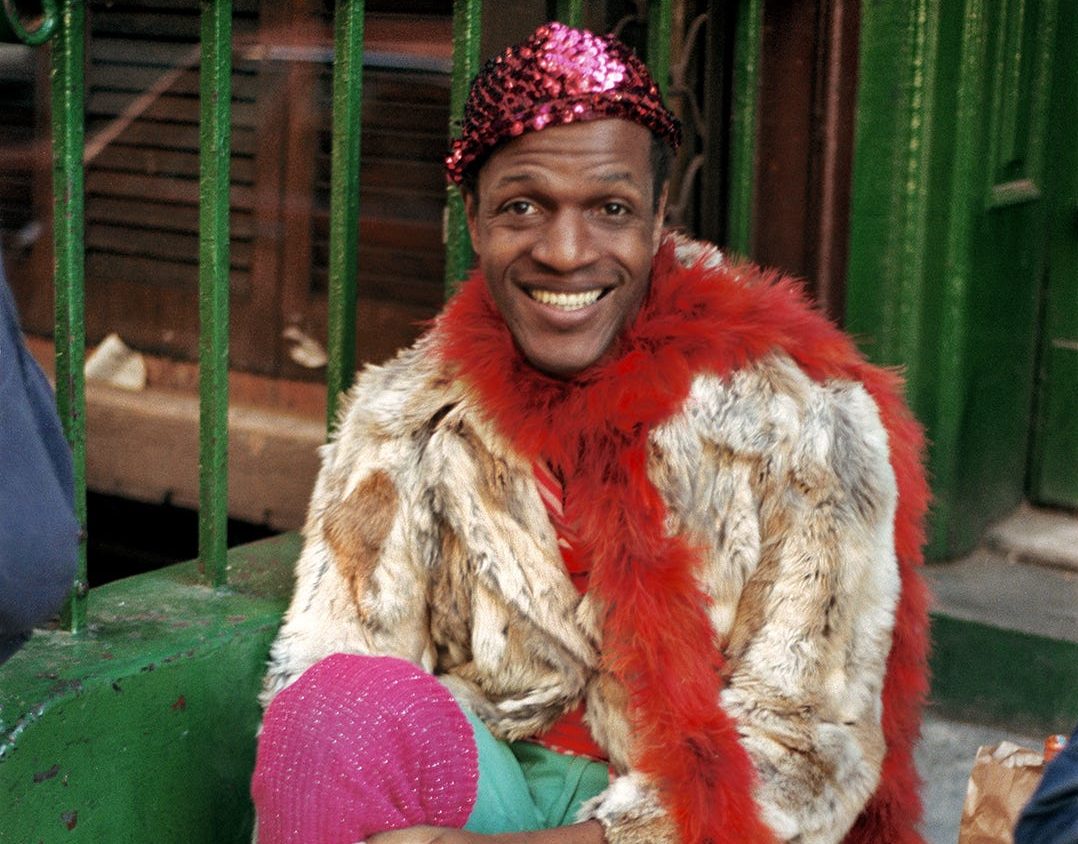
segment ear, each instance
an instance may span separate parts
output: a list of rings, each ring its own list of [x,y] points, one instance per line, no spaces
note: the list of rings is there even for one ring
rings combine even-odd
[[[657,253],[662,239],[663,227],[669,190],[669,179],[662,186],[660,197],[655,207],[655,211],[652,236],[653,240],[653,254]]]
[[[462,196],[464,204],[467,226],[472,245],[473,250],[478,252],[480,247],[479,238],[478,213],[478,199],[474,192],[466,189],[461,189]]]

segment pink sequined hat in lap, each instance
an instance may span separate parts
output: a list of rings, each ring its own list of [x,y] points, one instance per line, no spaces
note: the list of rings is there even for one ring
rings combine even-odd
[[[476,800],[478,777],[477,751],[471,725],[448,691],[435,678],[407,662],[396,658],[335,654],[315,664],[273,699],[265,714],[251,790],[258,817],[258,844],[353,844],[377,832],[423,824],[459,828],[467,821]]]
[[[445,162],[448,179],[459,186],[472,165],[481,163],[498,145],[517,136],[551,126],[608,118],[623,118],[644,126],[676,151],[681,141],[680,123],[662,102],[660,93],[646,66],[629,47],[611,35],[599,36],[554,21],[539,27],[529,38],[488,61],[474,81],[465,104],[461,136],[454,141]]]

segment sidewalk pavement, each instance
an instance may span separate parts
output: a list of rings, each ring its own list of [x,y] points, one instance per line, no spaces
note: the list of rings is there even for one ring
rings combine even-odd
[[[924,808],[922,831],[928,844],[956,844],[960,818],[969,776],[978,747],[1008,740],[1032,749],[1041,749],[1044,738],[1011,732],[992,726],[965,723],[944,718],[930,710],[926,710],[921,739],[916,751],[916,761],[924,783],[922,793]]]
[[[1062,643],[1078,643],[1078,517],[1075,513],[1023,506],[988,531],[985,544],[962,560],[926,566],[926,575],[933,593],[935,612],[952,619],[978,623]],[[923,781],[924,820],[921,828],[928,844],[955,844],[968,780],[978,747],[1008,740],[1032,749],[1041,749],[1046,735],[1002,729],[982,723],[970,723],[952,719],[927,708],[916,758]],[[1068,688],[1073,688],[1074,649],[1066,651],[1067,665],[1057,666],[1059,676],[1070,678]],[[1065,695],[1067,717],[1056,727],[1068,733],[1078,712],[1071,707],[1078,705]],[[956,689],[952,689],[950,704],[954,703]]]

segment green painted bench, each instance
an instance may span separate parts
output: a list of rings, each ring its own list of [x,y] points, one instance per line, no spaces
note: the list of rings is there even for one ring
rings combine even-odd
[[[75,635],[61,631],[41,631],[0,669],[0,842],[31,844],[38,842],[249,842],[253,814],[248,791],[260,713],[257,696],[267,654],[292,588],[292,568],[301,542],[293,533],[229,551],[229,587],[209,587],[193,561],[94,588],[85,632]]]

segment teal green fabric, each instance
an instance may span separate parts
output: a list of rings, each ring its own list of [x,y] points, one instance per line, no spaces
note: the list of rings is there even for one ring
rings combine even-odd
[[[476,716],[464,709],[472,725],[478,750],[479,776],[477,799],[465,828],[478,833],[493,834],[553,828],[572,824],[580,805],[606,788],[609,782],[609,773],[606,765],[584,758],[559,753],[529,742],[508,743],[497,740]]]

